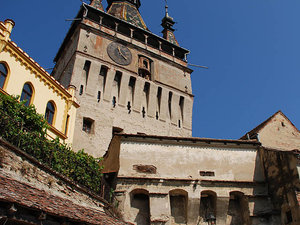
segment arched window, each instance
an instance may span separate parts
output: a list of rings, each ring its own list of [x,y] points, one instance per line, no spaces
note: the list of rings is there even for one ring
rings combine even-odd
[[[131,192],[131,210],[133,218],[135,218],[134,221],[137,224],[150,225],[150,207],[149,192],[145,190],[141,189],[138,189]]]
[[[23,101],[27,101],[25,103],[26,106],[29,106],[30,105],[33,93],[33,90],[30,84],[29,83],[25,83],[23,87],[23,89],[21,95],[21,99],[19,100]]]
[[[6,66],[2,63],[0,63],[0,88],[4,88],[5,81],[7,77],[8,72]]]
[[[188,203],[187,205],[188,193],[184,190],[177,189],[169,192],[170,202],[171,214],[171,218],[172,224],[187,224],[187,211],[188,213],[187,207]]]
[[[50,100],[47,104],[45,115],[45,119],[47,120],[48,124],[52,125],[53,123],[55,112],[55,107],[54,105]]]

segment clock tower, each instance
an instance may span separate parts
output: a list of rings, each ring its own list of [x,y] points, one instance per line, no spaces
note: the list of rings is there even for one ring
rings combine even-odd
[[[54,60],[56,64],[52,74],[64,87],[72,86],[76,87],[76,97],[80,104],[77,114],[74,136],[73,149],[78,150],[82,149],[97,157],[103,156],[109,145],[114,132],[120,132],[135,134],[187,137],[192,136],[192,115],[193,97],[190,77],[192,70],[187,67],[187,55],[189,51],[180,47],[174,35],[173,20],[167,13],[161,24],[164,29],[162,38],[150,32],[139,12],[140,0],[108,0],[108,8],[104,10],[101,0],[92,0],[90,4],[83,3],[66,36]]]

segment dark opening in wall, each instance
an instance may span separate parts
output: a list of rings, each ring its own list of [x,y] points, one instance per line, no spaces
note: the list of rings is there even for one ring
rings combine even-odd
[[[137,212],[134,220],[136,224],[143,225],[150,225],[150,208],[149,203],[150,203],[149,199],[149,195],[147,191],[141,190],[136,190],[131,193],[131,207],[134,208],[133,212]]]
[[[83,125],[82,130],[86,132],[87,133],[91,134],[93,131],[94,124],[94,120],[93,120],[90,118],[88,118],[84,117],[83,120]]]
[[[116,26],[115,22],[110,18],[106,17],[105,16],[102,20],[102,25],[112,29],[115,30]]]
[[[113,108],[117,107],[116,106],[117,100],[116,102],[116,98],[117,97],[113,96],[112,103]]]
[[[209,191],[203,191],[202,193],[201,191],[200,208],[200,216],[204,222],[215,222],[216,216],[216,203],[217,197],[215,192]],[[214,223],[210,223],[208,224],[212,224]]]
[[[200,176],[215,176],[215,173],[212,171],[200,171]]]
[[[169,92],[168,103],[168,107],[170,119],[172,118],[172,99],[173,93],[171,92]]]
[[[152,37],[148,37],[147,41],[148,45],[157,49],[159,49],[159,42],[156,38]]]
[[[143,90],[146,96],[146,100],[147,108],[148,110],[149,102],[149,95],[150,91],[149,93],[150,89],[150,83],[146,82],[145,81],[144,89]]]
[[[129,100],[127,106],[128,114],[132,113],[131,112],[131,102]]]
[[[162,47],[162,51],[163,51],[171,55],[173,55],[173,48],[167,43],[163,43],[161,47]]]
[[[101,91],[98,91],[97,97],[97,101],[100,102],[101,98]]]
[[[171,222],[178,224],[186,224],[187,222],[187,194],[185,191],[181,190],[174,190],[169,193],[170,197],[170,204],[172,220],[174,220]]]
[[[184,97],[182,96],[180,96],[179,104],[180,110],[180,118],[182,122],[184,119]]]
[[[161,87],[158,87],[157,93],[157,97],[158,111],[160,114],[161,103],[162,89]]]
[[[144,43],[145,43],[145,35],[137,30],[136,29],[133,33],[133,38]]]
[[[151,76],[152,72],[151,70],[153,62],[148,58],[144,56],[141,56],[140,54],[139,59],[139,67],[138,72],[139,76],[144,78],[148,80],[152,80]]]
[[[134,101],[134,93],[135,89],[136,79],[135,77],[130,77],[129,84],[128,85],[130,88],[131,93],[132,97],[132,101]]]
[[[231,192],[230,195],[230,199],[228,209],[228,213],[227,213],[231,218],[231,225],[237,225],[244,224],[248,224],[250,219],[248,202],[246,198],[243,193],[239,192]]]
[[[97,23],[99,23],[100,19],[100,18],[96,13],[92,12],[89,10],[87,16],[88,18]]]
[[[87,85],[89,74],[91,63],[90,61],[86,60],[84,66],[83,70],[85,74],[86,83]]]
[[[122,76],[122,72],[118,71],[117,70],[115,76],[114,80],[117,84],[118,91],[117,89],[118,93],[118,97],[119,95],[121,82]]]
[[[144,119],[146,114],[145,107],[142,107],[142,116]]]
[[[108,72],[108,67],[104,66],[101,66],[100,72],[99,75],[102,76],[106,77]]]
[[[82,85],[80,85],[79,95],[82,95],[83,93],[84,86]]]
[[[122,24],[119,24],[118,26],[118,30],[117,31],[122,34],[126,36],[131,37],[131,30],[128,28],[129,27]]]

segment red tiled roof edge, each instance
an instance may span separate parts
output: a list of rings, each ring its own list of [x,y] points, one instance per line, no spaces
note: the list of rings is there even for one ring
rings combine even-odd
[[[92,208],[85,207],[75,204],[71,201],[57,196],[52,195],[43,190],[40,190],[31,186],[9,178],[0,175],[0,201],[18,204],[22,206],[27,207],[34,210],[41,211],[54,216],[67,218],[73,221],[81,222],[85,222],[90,224],[125,225],[126,223],[109,216],[103,212],[97,210]]]

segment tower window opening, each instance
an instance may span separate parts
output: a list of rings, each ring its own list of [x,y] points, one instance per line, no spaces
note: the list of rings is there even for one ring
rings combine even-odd
[[[79,95],[82,95],[83,93],[84,86],[82,84],[80,87]]]
[[[101,91],[98,91],[97,100],[99,103],[101,99]]]
[[[129,84],[128,85],[131,90],[132,97],[132,101],[134,101],[134,93],[135,89],[136,79],[135,77],[130,77]]]
[[[150,59],[147,58],[143,56],[139,56],[139,71],[138,69],[139,76],[144,78],[148,80],[150,80],[151,76],[151,63]]]
[[[89,118],[85,118],[84,116],[83,121],[83,125],[82,130],[87,133],[89,134],[92,133],[93,126],[94,122],[95,121]]]
[[[148,69],[149,65],[148,67],[148,63],[145,59],[143,62],[143,64],[144,68]]]
[[[157,110],[156,112],[156,120],[160,119],[159,118],[159,114]]]
[[[117,70],[115,76],[114,80],[117,84],[118,91],[118,95],[119,95],[121,82],[122,76],[122,72],[118,71]]]
[[[105,77],[107,75],[108,71],[108,67],[104,66],[101,66],[100,73],[99,74],[100,76],[104,76]]]
[[[86,81],[86,85],[88,81],[89,72],[90,70],[91,62],[90,61],[86,60],[84,66],[83,70],[84,70]]]
[[[159,112],[160,112],[161,100],[162,92],[162,88],[160,87],[158,87],[157,96],[158,111]]]
[[[149,96],[150,84],[151,83],[145,82],[144,89],[143,90],[146,96],[146,100],[147,108],[148,110],[149,105],[148,107],[149,100]]]
[[[181,128],[181,120],[178,120],[178,127]]]
[[[131,112],[131,104],[129,100],[127,105],[128,113],[129,115]]]
[[[116,102],[116,98],[117,97],[113,96],[112,103],[113,108],[117,107],[116,106],[117,100]]]
[[[183,122],[184,118],[184,97],[182,96],[180,96],[179,104],[180,110],[180,118]]]
[[[170,118],[172,117],[172,99],[173,93],[171,92],[169,92],[168,102],[168,106]]]

